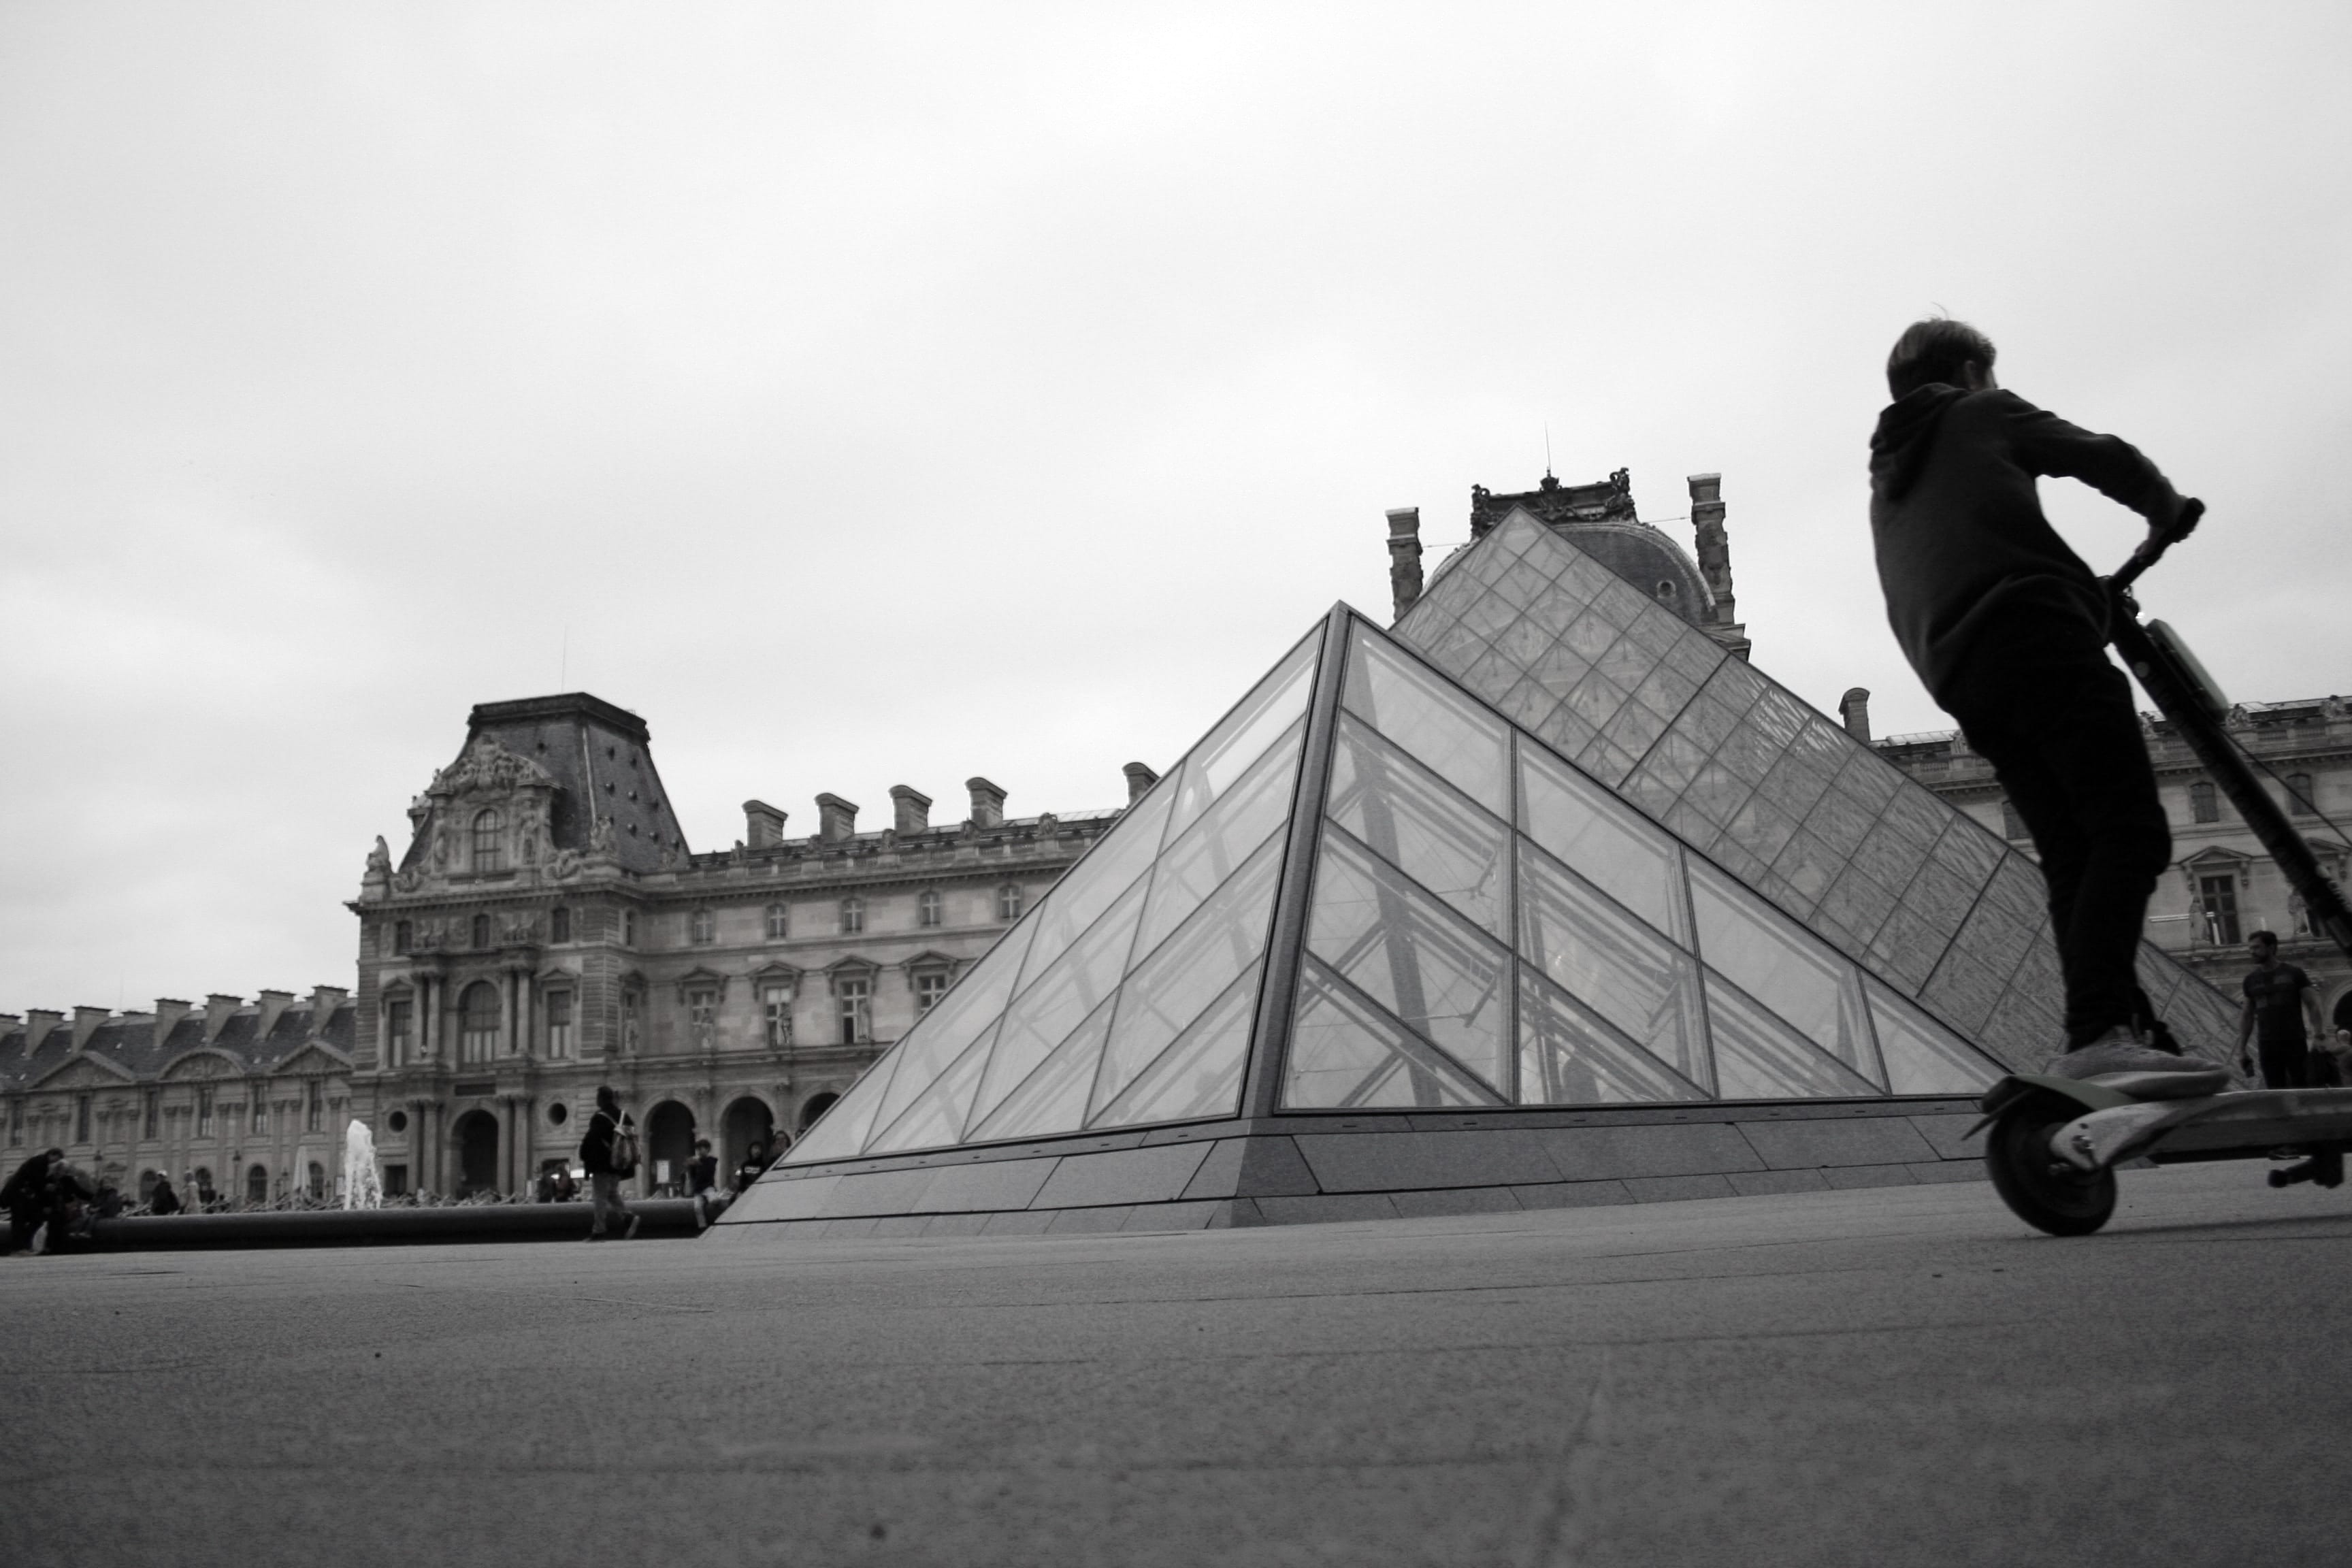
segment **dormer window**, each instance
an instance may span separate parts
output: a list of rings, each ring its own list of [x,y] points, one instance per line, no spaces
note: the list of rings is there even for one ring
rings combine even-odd
[[[504,869],[504,856],[502,840],[503,822],[501,814],[492,807],[478,812],[473,819],[471,862],[475,873],[495,872]]]

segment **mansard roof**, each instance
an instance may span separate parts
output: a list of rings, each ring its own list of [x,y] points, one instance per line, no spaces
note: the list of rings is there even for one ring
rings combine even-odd
[[[59,1087],[48,1079],[71,1060],[88,1059],[125,1085],[161,1082],[174,1066],[198,1053],[212,1052],[239,1074],[273,1070],[315,1044],[349,1063],[356,1037],[356,1006],[347,999],[337,1005],[322,1029],[313,1029],[314,1005],[304,1003],[284,1007],[266,1036],[258,1033],[260,1008],[249,1004],[226,1020],[218,1036],[206,1042],[203,1011],[192,1011],[163,1029],[156,1017],[145,1015],[115,1015],[97,1026],[79,1053],[72,1048],[73,1029],[69,1021],[50,1029],[37,1048],[26,1052],[27,1026],[18,1025],[0,1033],[0,1092]]]

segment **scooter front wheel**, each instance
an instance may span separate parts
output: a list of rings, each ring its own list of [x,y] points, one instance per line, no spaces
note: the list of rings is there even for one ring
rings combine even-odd
[[[2010,1209],[2027,1223],[2053,1236],[2084,1236],[2099,1230],[2112,1215],[2116,1202],[2116,1183],[2112,1171],[2084,1173],[2059,1160],[2051,1148],[2052,1134],[2083,1113],[2080,1107],[2054,1094],[2034,1094],[2005,1111],[1990,1131],[1985,1158],[1991,1181]]]

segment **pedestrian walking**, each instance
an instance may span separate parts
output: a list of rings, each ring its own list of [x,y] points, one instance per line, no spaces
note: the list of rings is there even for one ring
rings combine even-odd
[[[2311,1049],[2311,1039],[2327,1039],[2314,984],[2304,970],[2279,960],[2277,935],[2266,930],[2257,930],[2248,939],[2248,951],[2255,967],[2242,981],[2242,1003],[2236,1052],[2242,1070],[2252,1073],[2255,1064],[2248,1056],[2248,1039],[2254,1040],[2264,1086],[2274,1089],[2324,1086],[2321,1079],[2334,1079],[2334,1062]]]
[[[631,1212],[620,1194],[620,1182],[635,1173],[637,1166],[637,1141],[633,1119],[621,1110],[614,1090],[608,1085],[599,1085],[595,1092],[596,1109],[580,1145],[580,1160],[590,1179],[592,1209],[590,1241],[609,1240],[608,1225],[626,1219],[624,1239],[634,1237],[642,1217]]]

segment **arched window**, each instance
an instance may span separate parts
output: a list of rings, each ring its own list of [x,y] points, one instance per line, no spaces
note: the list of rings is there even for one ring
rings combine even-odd
[[[844,935],[863,932],[866,910],[863,899],[853,896],[841,900],[839,908],[839,930]]]
[[[788,906],[781,902],[769,904],[765,910],[765,935],[772,940],[782,940],[789,936],[789,923]]]
[[[1006,884],[999,888],[997,894],[997,911],[999,919],[1007,921],[1017,920],[1023,911],[1022,888],[1015,884]]]
[[[696,944],[709,944],[715,941],[715,912],[708,908],[699,908],[691,911],[689,918],[689,940]]]
[[[926,889],[919,895],[919,925],[925,927],[939,927],[942,922],[943,902],[940,893],[935,889]]]
[[[478,873],[499,871],[504,868],[504,850],[502,841],[503,820],[500,813],[493,808],[485,808],[473,818],[471,863],[473,870]]]
[[[492,921],[487,914],[478,914],[473,917],[471,923],[471,946],[477,950],[488,950],[492,944]]]
[[[550,941],[556,945],[572,942],[572,915],[568,907],[558,906],[551,910],[550,924]]]
[[[498,987],[486,981],[473,983],[464,991],[461,1002],[461,1060],[471,1064],[491,1060],[497,1046],[500,1011]]]
[[[246,1185],[246,1202],[248,1206],[258,1207],[268,1202],[268,1176],[266,1167],[256,1163],[247,1169]]]
[[[2220,813],[2216,787],[2210,781],[2196,781],[2189,785],[2189,797],[2192,819],[2198,823],[2212,823],[2220,821]]]
[[[2285,781],[2289,807],[2292,814],[2298,816],[2316,815],[2312,775],[2304,772],[2287,774]]]

